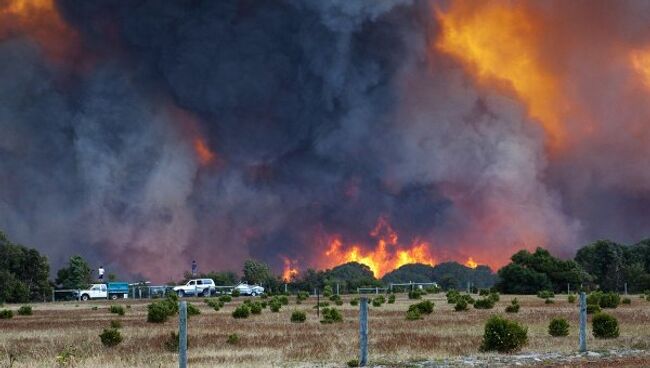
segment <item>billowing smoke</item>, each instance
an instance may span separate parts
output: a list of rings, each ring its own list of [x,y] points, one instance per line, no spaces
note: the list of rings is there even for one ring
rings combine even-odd
[[[269,262],[279,271],[287,261],[298,268],[331,266],[342,260],[326,256],[331,239],[369,252],[384,239],[372,230],[385,220],[396,235],[385,244],[405,248],[425,244],[427,259],[464,261],[468,258],[499,267],[515,249],[546,246],[566,257],[586,242],[605,236],[629,243],[649,234],[650,174],[647,111],[650,86],[650,35],[645,26],[650,10],[633,2],[600,4],[547,2],[533,5],[499,2],[474,7],[458,0],[445,4],[404,1],[91,1],[0,1],[0,26],[0,227],[12,238],[43,250],[58,267],[68,256],[79,253],[120,273],[163,281],[181,275],[196,258],[202,271],[239,268],[242,260],[251,256]],[[495,19],[490,32],[468,38],[477,19]],[[521,54],[534,62],[516,63]]]

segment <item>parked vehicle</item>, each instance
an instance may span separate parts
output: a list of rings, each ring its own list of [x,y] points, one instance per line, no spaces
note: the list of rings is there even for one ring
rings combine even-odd
[[[204,296],[209,296],[213,294],[216,289],[214,281],[211,279],[193,279],[188,281],[185,285],[177,286],[173,288],[173,291],[177,293],[180,298],[187,295]]]
[[[110,283],[92,284],[88,289],[76,291],[75,296],[84,301],[92,299],[107,299],[109,298],[114,300],[120,298],[128,298],[129,285],[125,282],[108,282]]]
[[[245,295],[256,296],[264,293],[264,288],[260,286],[256,285],[249,285],[246,283],[242,282],[235,286],[234,289],[239,291],[240,295]]]

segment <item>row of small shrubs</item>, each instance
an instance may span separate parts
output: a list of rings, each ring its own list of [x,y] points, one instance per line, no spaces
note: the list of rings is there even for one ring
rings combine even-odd
[[[33,311],[32,312],[32,307],[30,306],[25,305],[20,307],[17,312],[19,316],[20,315],[23,316],[32,315]],[[4,310],[0,310],[0,319],[9,319],[13,318],[14,314],[15,313],[11,310],[7,309],[2,309]]]

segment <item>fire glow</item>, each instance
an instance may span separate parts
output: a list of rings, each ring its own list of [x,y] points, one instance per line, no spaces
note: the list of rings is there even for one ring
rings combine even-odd
[[[375,248],[368,250],[358,244],[345,244],[340,236],[336,235],[331,237],[324,255],[327,261],[327,266],[330,267],[349,262],[357,262],[368,266],[376,277],[380,277],[389,272],[406,264],[419,263],[435,266],[436,261],[430,252],[430,243],[417,239],[413,240],[409,246],[404,246],[399,243],[399,236],[384,217],[380,217],[375,228],[370,232],[370,236],[376,240]]]

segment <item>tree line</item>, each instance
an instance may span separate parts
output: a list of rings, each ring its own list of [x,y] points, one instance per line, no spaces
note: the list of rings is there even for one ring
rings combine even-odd
[[[391,283],[426,282],[436,282],[445,289],[465,289],[468,284],[475,288],[487,288],[494,287],[503,293],[514,294],[532,294],[542,290],[565,291],[568,285],[571,290],[582,288],[593,290],[620,291],[626,286],[629,292],[642,292],[650,289],[650,238],[633,245],[625,245],[606,240],[600,240],[579,249],[573,260],[565,260],[554,257],[546,249],[538,248],[532,252],[523,249],[512,255],[510,263],[498,270],[496,274],[487,266],[472,268],[453,262],[447,262],[432,266],[420,264],[408,264],[386,274],[380,279],[376,278],[368,266],[354,262],[347,263],[325,270],[308,269],[298,277],[287,282],[273,272],[268,264],[255,260],[245,260],[240,275],[232,271],[203,273],[197,276],[203,278],[212,278],[217,285],[233,285],[241,281],[262,285],[271,291],[283,291],[286,283],[290,290],[310,291],[338,286],[341,292],[356,292],[357,287],[382,287]],[[50,268],[47,258],[34,249],[12,242],[0,231],[0,302],[21,302],[48,300],[53,288],[75,289],[85,287],[94,282],[93,270],[81,256],[72,256],[64,267],[57,271],[55,280],[50,282]],[[108,281],[114,280],[116,275],[108,275]],[[193,275],[186,273],[185,281]]]

